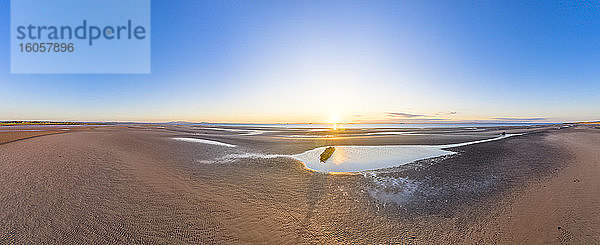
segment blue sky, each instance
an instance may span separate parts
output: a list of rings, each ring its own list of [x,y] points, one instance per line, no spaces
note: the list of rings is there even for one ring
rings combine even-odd
[[[338,122],[511,121],[570,121],[600,120],[600,2],[537,1],[533,2],[505,1],[167,1],[152,1],[151,74],[112,75],[108,74],[49,75],[39,74],[10,74],[10,1],[0,1],[0,120],[165,121],[177,120],[223,122]]]

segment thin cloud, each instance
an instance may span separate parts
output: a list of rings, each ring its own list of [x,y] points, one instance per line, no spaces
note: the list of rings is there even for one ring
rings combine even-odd
[[[391,117],[398,117],[407,118],[422,117],[426,115],[414,114],[405,113],[397,112],[388,112],[387,115]]]
[[[434,114],[437,115],[454,115],[458,113],[455,111],[451,111],[449,112],[441,112]]]
[[[420,118],[416,119],[408,119],[408,121],[417,121],[421,120],[426,121],[441,121],[448,120],[450,119],[442,118]]]
[[[548,118],[539,117],[537,118],[520,118],[502,117],[493,118],[493,119],[498,120],[515,121],[536,121],[547,120]]]

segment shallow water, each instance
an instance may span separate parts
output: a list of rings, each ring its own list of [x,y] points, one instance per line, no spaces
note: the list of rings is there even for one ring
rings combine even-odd
[[[187,142],[199,143],[216,145],[228,147],[236,147],[236,145],[229,144],[221,142],[209,140],[193,138],[174,138],[172,139],[177,140]]]
[[[302,153],[294,155],[279,155],[250,153],[230,154],[210,161],[202,160],[201,163],[211,163],[232,161],[236,159],[247,158],[258,158],[291,157],[304,163],[306,168],[314,171],[323,172],[356,172],[381,169],[398,166],[421,160],[455,154],[457,153],[444,149],[498,140],[513,136],[522,135],[520,134],[509,134],[493,138],[453,144],[439,145],[392,145],[370,146],[335,146],[336,149],[332,156],[325,162],[320,162],[320,154],[324,151],[326,147],[321,147],[306,151]],[[173,139],[182,141],[217,145],[229,147],[237,147],[235,145],[209,140],[193,138],[173,138]]]
[[[291,157],[303,161],[308,169],[323,172],[353,172],[386,168],[401,165],[423,159],[453,154],[454,152],[443,150],[436,146],[410,145],[400,145],[396,146],[337,146],[333,155],[325,162],[320,162],[320,154],[324,151],[325,147],[316,148]]]
[[[265,133],[270,131],[262,130],[258,130],[238,129],[221,128],[211,127],[205,127],[201,129],[205,129],[212,130],[226,131],[238,134],[239,135],[244,136],[257,135]]]
[[[367,133],[367,135],[400,135],[413,134],[416,132],[405,132],[388,131],[384,132],[375,132]]]
[[[466,128],[489,127],[519,126],[527,126],[550,125],[557,123],[431,123],[415,124],[411,123],[391,124],[370,124],[338,124],[345,128],[361,129],[376,128]],[[216,127],[252,127],[275,128],[290,128],[313,129],[330,129],[333,124],[242,124],[230,123],[232,124],[224,123],[192,123],[187,125],[192,125]]]
[[[296,159],[303,162],[308,169],[321,172],[355,172],[380,169],[403,165],[414,161],[455,154],[455,152],[443,149],[498,140],[519,134],[508,134],[500,137],[483,140],[455,144],[441,145],[397,145],[375,146],[335,146],[336,149],[333,155],[325,162],[320,162],[320,154],[324,151],[326,147],[321,147],[299,154],[290,156]]]

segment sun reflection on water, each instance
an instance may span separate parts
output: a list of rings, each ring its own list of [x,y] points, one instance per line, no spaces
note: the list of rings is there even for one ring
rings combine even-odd
[[[348,159],[348,155],[345,148],[337,147],[336,148],[336,149],[332,156],[330,160],[335,164],[338,165],[343,163],[347,161]]]

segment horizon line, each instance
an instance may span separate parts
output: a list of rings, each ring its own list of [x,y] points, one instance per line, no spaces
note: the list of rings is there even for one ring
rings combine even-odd
[[[600,120],[578,121],[563,121],[545,122],[535,121],[537,122],[529,121],[507,121],[485,120],[459,121],[447,121],[439,122],[441,121],[423,122],[379,122],[375,121],[369,122],[340,122],[336,123],[324,122],[204,122],[182,121],[147,121],[149,122],[141,121],[136,121],[106,120],[91,121],[69,120],[0,120],[0,123],[19,122],[35,122],[58,123],[117,123],[124,124],[128,123],[141,124],[229,124],[233,125],[238,124],[248,124],[259,125],[263,124],[270,125],[283,125],[306,124],[321,124],[325,125],[344,124],[509,124],[513,123],[534,124],[549,124],[582,123],[598,123]]]

